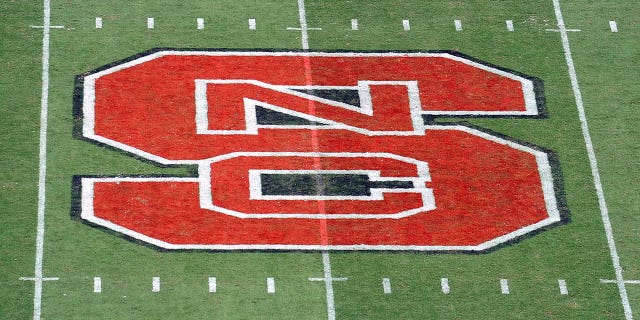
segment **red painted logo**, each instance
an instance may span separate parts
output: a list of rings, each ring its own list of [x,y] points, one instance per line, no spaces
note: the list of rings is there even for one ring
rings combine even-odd
[[[485,250],[561,221],[548,152],[463,124],[445,124],[424,120],[440,116],[538,116],[534,80],[454,53],[325,53],[180,51],[152,52],[79,77],[78,103],[82,106],[82,137],[164,165],[198,165],[196,177],[78,177],[80,218],[90,223],[163,248],[172,249],[445,250]]]

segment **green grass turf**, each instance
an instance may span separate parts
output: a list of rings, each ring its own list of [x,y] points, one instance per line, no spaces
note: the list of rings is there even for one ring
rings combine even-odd
[[[560,159],[571,222],[487,254],[331,253],[334,277],[349,277],[349,281],[334,283],[337,319],[621,319],[622,309],[616,285],[601,285],[598,279],[614,277],[559,35],[543,29],[556,27],[552,1],[306,1],[309,26],[323,29],[310,32],[310,48],[317,50],[457,50],[495,64],[541,78],[544,82],[549,119],[470,119],[471,123],[556,151]],[[300,32],[285,29],[299,25],[296,1],[53,1],[53,25],[64,24],[69,30],[52,30],[45,255],[45,276],[58,276],[62,280],[44,284],[43,319],[171,319],[326,319],[324,284],[306,280],[324,274],[320,253],[253,253],[159,252],[69,219],[72,175],[163,174],[187,175],[189,168],[160,168],[114,151],[73,139],[72,95],[75,75],[154,47],[225,48],[300,48]],[[637,64],[638,5],[603,2],[597,6],[563,1],[566,24],[583,32],[569,34],[622,261],[628,279],[640,278],[637,264],[638,186],[638,95]],[[33,273],[37,192],[41,30],[28,28],[41,22],[41,5],[25,2],[0,3],[3,42],[1,83],[0,100],[2,108],[2,160],[18,164],[1,170],[2,231],[0,235],[0,314],[13,319],[32,317],[33,284],[16,280]],[[440,293],[439,278],[448,276],[452,292],[448,296]],[[218,294],[206,293],[208,276],[218,277]],[[509,278],[512,295],[500,295],[499,278]],[[103,277],[103,294],[92,293],[93,276]],[[266,294],[266,277],[276,277],[277,294]],[[162,292],[150,293],[152,276],[162,277]],[[559,277],[566,280],[571,294],[561,297],[557,284]],[[640,312],[638,288],[630,288],[631,305]],[[381,278],[391,278],[393,294],[382,294]],[[620,33],[612,34],[608,28],[608,20],[618,20]],[[196,17],[206,18],[205,30],[195,30]],[[94,30],[94,17],[103,16],[104,29]],[[146,17],[155,17],[156,29],[146,30]],[[360,19],[360,31],[349,30],[352,18]],[[411,31],[402,31],[401,19],[411,19]],[[452,20],[462,19],[464,32],[456,32]],[[248,30],[248,18],[256,18],[258,30]],[[513,19],[516,32],[508,32],[504,22]]]

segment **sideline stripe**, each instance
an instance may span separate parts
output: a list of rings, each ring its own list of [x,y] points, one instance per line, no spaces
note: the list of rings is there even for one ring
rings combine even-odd
[[[463,31],[462,24],[461,20],[454,20],[454,23],[456,31]]]
[[[93,282],[93,292],[96,293],[101,293],[102,291],[102,285],[101,278],[99,277],[94,277]]]
[[[160,277],[153,277],[152,280],[152,292],[159,292],[160,290]]]
[[[41,98],[39,147],[38,197],[36,236],[36,244],[34,268],[34,297],[33,299],[34,307],[33,320],[39,320],[41,317],[43,278],[44,241],[45,235],[45,211],[46,189],[47,157],[46,159],[47,145],[48,107],[49,75],[49,61],[50,55],[49,48],[51,24],[51,7],[50,0],[43,0],[43,30],[42,53],[42,75]]]
[[[359,24],[358,19],[351,19],[351,30],[359,30]]]
[[[445,294],[449,294],[450,292],[450,288],[448,280],[448,278],[441,278],[441,288],[443,293]]]
[[[256,28],[256,20],[252,18],[248,20],[249,29],[251,30],[255,30]]]
[[[508,281],[507,279],[501,279],[500,281],[501,289],[501,293],[505,295],[511,294],[510,293]]]
[[[204,29],[204,18],[198,18],[196,19],[197,25],[197,29],[200,30]]]
[[[101,29],[102,27],[102,17],[96,17],[95,20],[95,28],[97,29]]]
[[[409,31],[410,29],[410,21],[408,20],[402,20],[403,27],[404,31]]]
[[[611,32],[616,33],[618,32],[618,29],[616,21],[609,21],[609,25],[610,25]]]
[[[209,277],[208,280],[208,289],[209,293],[216,293],[217,291],[217,281],[216,277]]]
[[[505,23],[506,21],[507,30],[511,32],[515,31],[514,30],[514,28],[513,21],[511,20],[506,20]]]
[[[155,25],[155,21],[153,17],[149,17],[148,19],[147,17],[147,28],[150,29],[154,29]]]
[[[566,283],[567,282],[563,279],[559,279],[558,282],[559,288],[561,295],[568,295],[568,289]]]
[[[561,38],[567,66],[581,125],[582,133],[588,156],[599,205],[602,220],[613,265],[625,317],[628,320],[633,319],[633,315],[623,277],[623,271],[615,242],[613,231],[603,190],[596,157],[590,134],[580,89],[572,57],[567,30],[565,25],[560,6],[559,0],[553,0],[554,9]]]
[[[382,281],[383,288],[383,292],[386,294],[391,294],[392,290],[391,287],[391,283],[389,278],[383,278]]]
[[[275,279],[271,277],[270,277],[268,278],[267,279],[267,292],[270,293],[275,293],[276,289],[275,288]]]

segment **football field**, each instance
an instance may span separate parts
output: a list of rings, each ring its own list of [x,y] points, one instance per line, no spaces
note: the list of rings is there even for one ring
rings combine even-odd
[[[146,1],[46,0],[1,2],[0,153],[4,164],[0,173],[0,319],[631,319],[640,317],[640,128],[640,44],[640,4],[634,1],[512,0],[427,1],[409,0]]]

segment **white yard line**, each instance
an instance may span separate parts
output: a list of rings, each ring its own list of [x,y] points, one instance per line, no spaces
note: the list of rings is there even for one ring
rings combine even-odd
[[[618,32],[618,27],[616,21],[609,21],[610,28],[611,32],[616,33]]]
[[[604,227],[610,253],[614,269],[616,281],[624,311],[625,319],[630,320],[633,316],[623,276],[623,271],[614,238],[614,235],[604,194],[594,149],[590,134],[581,93],[572,57],[567,30],[564,21],[560,5],[559,0],[553,0],[554,9],[565,55],[566,62],[579,116],[583,138],[585,143],[598,200],[601,217]]]
[[[333,282],[337,280],[347,280],[345,279],[334,279],[332,275],[330,256],[328,251],[323,251],[322,254],[324,274],[324,279],[326,295],[327,315],[328,320],[335,320],[336,318]],[[306,15],[305,0],[297,0],[298,7],[302,49],[306,51],[309,49],[308,25]],[[310,58],[305,56],[305,76],[307,85],[312,85],[311,73]],[[321,226],[320,226],[323,242],[328,241],[328,237],[326,225],[326,221],[321,221]],[[317,137],[315,134],[313,138],[314,151],[317,151],[318,146]],[[313,101],[310,101],[310,114],[314,116],[315,108],[313,105]],[[322,199],[319,203],[319,207],[324,211],[324,205]],[[323,243],[325,246],[327,243]]]
[[[45,235],[45,214],[46,192],[47,156],[47,143],[49,80],[49,60],[50,54],[49,49],[51,20],[50,16],[51,10],[50,0],[44,0],[43,7],[43,30],[42,53],[42,76],[41,99],[40,127],[39,146],[39,167],[38,190],[37,224],[36,239],[36,246],[34,274],[34,307],[33,320],[39,320],[41,317],[42,302],[43,278],[44,241]]]
[[[303,50],[308,50],[309,48],[308,35],[308,26],[306,18],[306,13],[305,4],[304,0],[298,0],[299,21],[300,25],[301,37],[302,46]]]
[[[336,320],[335,303],[333,285],[334,280],[332,276],[331,262],[330,261],[329,253],[325,251],[322,254],[323,262],[326,293],[327,311],[327,315],[329,320]]]

